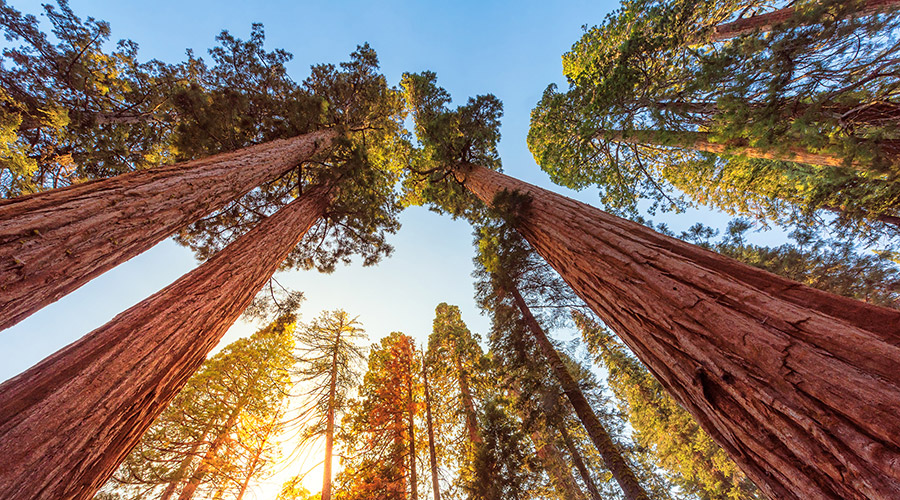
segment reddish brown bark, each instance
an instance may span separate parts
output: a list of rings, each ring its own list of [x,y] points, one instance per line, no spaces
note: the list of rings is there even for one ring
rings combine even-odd
[[[711,41],[720,41],[759,31],[762,32],[769,31],[775,26],[789,20],[796,12],[795,6],[791,6],[760,15],[753,16],[722,24],[716,26],[711,37]],[[877,13],[891,11],[900,6],[900,0],[866,0],[858,2],[858,9],[852,13],[852,17],[866,17]]]
[[[440,500],[440,487],[439,483],[433,424],[430,397],[430,389],[427,374],[427,364],[423,362],[423,378],[427,428],[429,447],[429,454],[434,497],[435,500]]]
[[[90,499],[190,377],[308,229],[325,212],[330,196],[324,187],[317,187],[265,220],[192,272],[16,377],[0,385],[0,498],[51,498]]]
[[[279,140],[199,160],[130,173],[115,177],[7,200],[0,200],[0,329],[8,328],[36,311],[78,288],[95,277],[150,248],[187,225],[218,209],[264,182],[278,177],[330,144],[337,132],[328,129],[286,140]]]
[[[751,147],[740,141],[733,141],[729,143],[717,143],[709,141],[709,134],[704,132],[686,132],[668,133],[666,139],[658,130],[634,130],[625,135],[620,131],[609,131],[601,133],[599,137],[618,142],[642,145],[666,146],[689,149],[722,155],[732,155],[745,157],[802,163],[806,164],[839,167],[847,166],[842,157],[829,154],[813,153],[801,147],[787,147],[784,151],[780,151]],[[879,141],[879,146],[886,157],[896,162],[896,152],[900,150],[900,141],[892,140]],[[868,166],[858,161],[850,161],[849,166],[857,170],[865,170]]]
[[[733,458],[743,470],[772,499],[888,499],[900,497],[900,353],[900,312],[816,290],[670,237],[576,201],[477,166],[461,173],[468,188],[487,204],[502,190],[516,190],[532,196],[531,206],[517,229],[593,310],[622,338],[667,390]]]
[[[597,416],[575,380],[568,371],[560,356],[531,312],[518,290],[512,288],[505,291],[512,295],[523,317],[528,328],[531,332],[575,412],[605,463],[622,490],[628,500],[650,500],[628,463]]]
[[[410,496],[411,500],[417,500],[417,480],[414,421],[415,415],[414,384],[414,379],[412,361],[413,351],[410,357],[410,363],[407,370],[408,376],[408,422],[409,442],[410,476]]]

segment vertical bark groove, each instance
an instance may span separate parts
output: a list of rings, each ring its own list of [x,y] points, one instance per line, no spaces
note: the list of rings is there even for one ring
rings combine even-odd
[[[330,200],[329,189],[320,185],[265,220],[196,269],[79,340],[52,355],[25,372],[0,385],[0,498],[48,498],[89,499],[99,489],[151,424],[192,375],[235,320],[309,228],[325,211]]]
[[[669,392],[734,459],[743,470],[770,498],[891,499],[900,496],[900,347],[900,312],[816,290],[670,237],[576,201],[478,166],[459,170],[467,187],[487,204],[503,189],[532,195],[530,208],[517,229],[593,310],[618,334]]]
[[[68,294],[102,273],[145,251],[182,228],[218,209],[264,182],[274,179],[328,146],[338,133],[333,130],[324,130],[284,140],[279,140],[203,159],[140,171],[36,194],[0,201],[0,330],[10,327],[45,306]]]

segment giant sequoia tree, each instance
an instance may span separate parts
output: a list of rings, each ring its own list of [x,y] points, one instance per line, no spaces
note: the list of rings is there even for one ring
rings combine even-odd
[[[530,296],[540,296],[542,291],[559,288],[547,274],[549,270],[514,230],[515,206],[518,201],[513,197],[507,200],[497,198],[491,215],[500,219],[485,224],[479,231],[479,273],[484,281],[479,288],[482,303],[494,313],[495,330],[528,331],[539,349],[543,362],[547,364],[601,456],[628,499],[649,499],[626,458],[594,411],[577,382],[565,365],[562,358],[527,304],[522,289]]]
[[[201,266],[74,343],[67,346],[21,374],[0,385],[0,432],[5,466],[0,471],[0,491],[5,497],[40,497],[91,498],[200,365],[211,350],[317,218],[323,216],[331,195],[325,185],[312,189],[243,236]]]
[[[655,232],[643,226],[457,158],[443,158],[444,178],[469,190],[487,205],[504,191],[517,192],[529,199],[516,219],[515,228],[607,325],[611,326],[673,396],[730,455],[766,494],[781,498],[891,498],[900,488],[900,477],[888,465],[890,457],[900,457],[894,414],[900,395],[900,381],[893,367],[900,359],[897,328],[900,313],[816,290]],[[441,136],[429,134],[429,121],[421,118],[447,113],[444,100],[433,104],[421,99],[411,102],[428,110],[417,112],[417,130],[425,143],[442,144]],[[434,95],[432,78],[417,95]]]
[[[359,253],[369,265],[391,251],[384,234],[395,231],[398,206],[393,200],[393,186],[398,176],[398,150],[403,147],[398,121],[399,95],[378,72],[378,57],[368,45],[361,46],[340,66],[328,64],[314,66],[310,77],[298,85],[286,75],[284,64],[291,56],[283,51],[266,52],[262,27],[255,24],[249,40],[243,41],[223,32],[218,38],[220,46],[211,50],[214,66],[193,57],[170,71],[179,75],[166,91],[164,102],[175,118],[166,137],[176,151],[157,162],[168,159],[196,161],[147,170],[109,179],[0,202],[0,276],[7,286],[0,288],[0,328],[12,325],[111,268],[179,231],[178,240],[206,259],[302,192],[303,187],[321,182],[324,177],[344,179],[341,197],[335,199],[326,216],[313,227],[309,237],[289,257],[288,266],[318,267],[325,271]],[[104,168],[83,178],[98,178],[135,168],[124,164],[118,169]],[[69,25],[77,21],[68,14],[66,29],[81,32]],[[26,22],[7,12],[7,22]],[[108,127],[131,127],[129,123],[112,123]],[[21,49],[48,57],[45,52]],[[131,129],[119,134],[139,134]]]
[[[317,66],[306,84],[310,91],[329,103],[326,121],[346,131],[349,123],[372,125],[376,131],[361,130],[337,140],[328,157],[297,175],[289,187],[242,217],[238,224],[228,225],[227,209],[206,221],[195,239],[205,238],[208,262],[159,293],[4,385],[4,411],[0,423],[5,442],[31,443],[8,455],[17,467],[4,468],[0,486],[7,492],[88,497],[101,485],[155,417],[171,399],[270,276],[281,266],[314,265],[326,270],[358,253],[371,265],[390,250],[383,237],[397,228],[393,186],[398,174],[385,154],[398,140],[396,93],[377,72],[377,58],[369,46],[363,46],[338,68],[332,65]],[[50,476],[43,467],[61,467],[67,473]],[[297,143],[289,141],[258,146],[264,150]],[[88,446],[75,436],[99,436]],[[83,456],[63,451],[66,446],[78,448]],[[54,415],[54,423],[44,427],[46,413]],[[316,239],[304,239],[312,229]],[[63,465],[77,459],[79,466]]]

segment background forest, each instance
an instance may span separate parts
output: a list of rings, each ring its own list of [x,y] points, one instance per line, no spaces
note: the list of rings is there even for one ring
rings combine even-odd
[[[0,193],[6,199],[307,134],[328,134],[329,147],[187,227],[151,250],[6,331],[2,378],[8,379],[224,249],[319,187],[341,185],[237,322],[133,449],[96,498],[461,499],[766,498],[752,482],[625,345],[515,230],[531,208],[531,197],[505,191],[489,202],[458,176],[460,164],[486,167],[564,194],[684,241],[821,290],[900,310],[900,243],[897,16],[891,1],[873,10],[863,1],[770,2],[707,0],[633,1],[618,5],[499,3],[468,16],[465,4],[428,8],[412,4],[261,7],[250,12],[227,2],[218,7],[160,3],[153,11],[100,2],[62,2],[39,9],[1,2],[0,21],[7,38],[0,74]],[[781,23],[742,29],[727,22],[786,9]],[[171,22],[185,29],[162,43],[153,27]]]

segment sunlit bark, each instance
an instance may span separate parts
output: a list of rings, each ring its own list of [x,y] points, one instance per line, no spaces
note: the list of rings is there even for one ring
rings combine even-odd
[[[481,167],[459,168],[457,174],[474,194],[487,204],[504,189],[531,195],[531,204],[516,228],[532,246],[627,344],[668,391],[733,458],[743,470],[771,499],[892,499],[900,496],[900,347],[900,312],[816,290],[673,238],[579,202]]]
[[[145,251],[182,228],[217,210],[263,183],[275,179],[328,146],[337,134],[333,129],[254,146],[198,160],[129,173],[112,178],[0,201],[0,329],[8,328],[110,269]]]
[[[89,499],[102,486],[152,423],[196,371],[213,348],[310,227],[326,212],[330,197],[328,188],[318,186],[266,219],[192,272],[16,377],[0,385],[0,498],[48,498]]]

